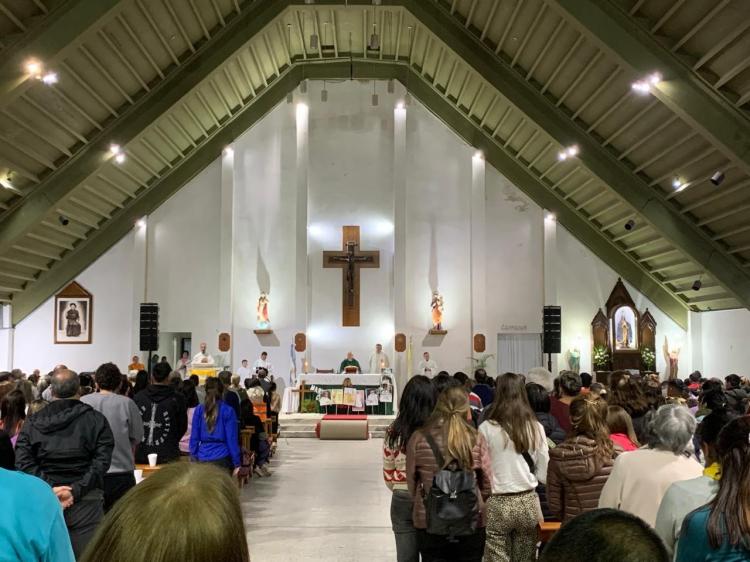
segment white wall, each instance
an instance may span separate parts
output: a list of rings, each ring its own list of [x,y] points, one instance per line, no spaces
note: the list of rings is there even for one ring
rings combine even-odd
[[[702,351],[702,365],[701,372],[706,377],[716,377],[723,378],[730,374],[738,374],[742,376],[750,376],[750,345],[748,345],[748,336],[750,332],[750,311],[744,309],[740,310],[720,311],[701,313]]]
[[[133,281],[130,272],[134,241],[132,231],[77,277],[76,281],[93,295],[92,344],[54,344],[53,328],[54,298],[47,301],[16,326],[14,338],[13,367],[29,372],[39,368],[44,374],[58,364],[64,364],[77,371],[95,370],[101,363],[113,361],[122,369],[126,369],[136,344],[131,341],[131,313],[133,306]]]

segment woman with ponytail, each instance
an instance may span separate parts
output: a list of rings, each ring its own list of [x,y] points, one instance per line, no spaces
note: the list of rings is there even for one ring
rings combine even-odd
[[[224,388],[220,380],[214,377],[208,377],[205,386],[206,397],[204,403],[197,406],[193,412],[192,427],[190,438],[190,454],[193,460],[210,463],[225,469],[236,476],[241,464],[241,455],[239,446],[238,425],[236,414],[233,408],[224,403],[222,399]]]
[[[495,399],[485,414],[485,422],[480,425],[479,432],[487,440],[491,461],[492,495],[487,502],[487,540],[484,562],[530,562],[536,559],[537,526],[542,517],[539,500],[535,491],[538,485],[546,483],[549,451],[544,428],[537,419],[529,404],[523,375],[505,373],[497,378]]]
[[[434,411],[423,428],[414,432],[408,442],[406,450],[406,477],[409,491],[414,501],[413,512],[413,524],[417,531],[417,542],[422,562],[453,561],[481,562],[485,543],[485,530],[484,503],[490,492],[490,463],[486,441],[470,423],[470,406],[467,392],[462,385],[446,388],[439,396]],[[445,468],[473,472],[478,509],[473,523],[476,529],[473,533],[452,537],[427,532],[428,525],[425,499],[431,491],[435,475]],[[438,463],[437,456],[443,457],[443,466]],[[434,453],[433,446],[438,450],[439,456]]]
[[[687,515],[683,523],[679,539],[675,562],[721,561],[734,562],[750,560],[750,415],[732,419],[720,432],[715,447],[718,458],[719,470],[708,475],[718,482],[718,490],[713,500]]]
[[[563,443],[550,451],[550,459],[547,478],[547,500],[550,509],[564,524],[577,515],[597,508],[601,491],[611,472],[616,453],[605,418],[607,409],[606,403],[601,400],[592,400],[581,395],[570,404],[571,434]]]

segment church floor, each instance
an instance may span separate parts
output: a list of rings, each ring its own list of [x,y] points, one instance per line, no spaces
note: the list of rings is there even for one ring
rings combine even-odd
[[[390,495],[382,480],[381,440],[355,441],[322,441],[315,439],[282,439],[278,443],[278,451],[271,463],[274,474],[268,478],[254,478],[242,493],[242,504],[252,562],[339,561],[389,562],[395,560],[395,546],[389,519]]]

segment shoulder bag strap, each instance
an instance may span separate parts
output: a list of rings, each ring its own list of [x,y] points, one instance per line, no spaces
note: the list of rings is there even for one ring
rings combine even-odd
[[[438,470],[442,470],[445,465],[445,461],[443,456],[438,446],[433,437],[429,432],[423,431],[423,434],[434,455],[436,460],[438,463]]]
[[[521,453],[528,466],[531,473],[535,475],[535,464],[531,456],[528,451],[523,451],[525,452]]]

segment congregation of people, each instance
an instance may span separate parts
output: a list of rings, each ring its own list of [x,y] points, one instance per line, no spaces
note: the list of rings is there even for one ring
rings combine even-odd
[[[171,367],[165,358],[154,362],[149,375],[136,355],[126,375],[113,363],[102,364],[94,373],[75,373],[62,364],[43,377],[37,370],[28,376],[20,371],[0,372],[0,502],[6,514],[0,524],[0,560],[47,561],[220,560],[249,561],[238,490],[252,475],[270,478],[281,400],[267,365],[259,366],[253,374],[222,371],[200,384],[198,377]],[[196,513],[196,521],[211,520],[224,522],[220,528],[197,527],[191,536],[188,521],[179,513]],[[138,465],[150,467],[149,476],[137,483]],[[188,488],[201,491],[199,503],[191,494],[181,493]],[[139,534],[158,524],[159,533]]]
[[[392,494],[390,512],[398,562],[474,561],[497,562],[555,561],[682,562],[750,560],[750,381],[733,374],[722,380],[705,378],[696,371],[687,379],[661,382],[657,376],[618,371],[610,374],[606,385],[592,380],[589,374],[564,371],[556,377],[541,367],[523,375],[506,372],[493,379],[479,368],[472,379],[464,373],[413,376],[402,390],[398,415],[386,432],[383,448],[383,477]]]

